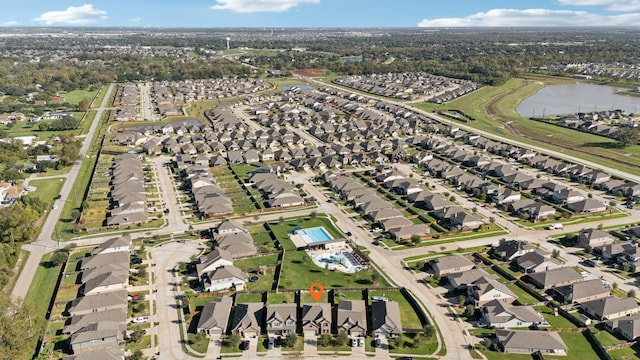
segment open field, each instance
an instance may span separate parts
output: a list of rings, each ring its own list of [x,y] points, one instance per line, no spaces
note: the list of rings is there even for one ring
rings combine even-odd
[[[446,108],[458,109],[475,117],[476,121],[468,123],[467,125],[508,138],[532,144],[543,146],[607,166],[617,168],[635,174],[640,174],[640,167],[617,162],[613,159],[625,159],[625,162],[632,162],[633,157],[640,154],[640,146],[633,146],[622,149],[616,147],[614,140],[603,137],[526,119],[518,115],[515,110],[516,106],[525,98],[533,94],[545,84],[555,84],[577,81],[573,79],[542,77],[534,78],[514,78],[499,86],[488,86],[448,103]],[[419,108],[429,111],[434,109],[433,105],[414,104]]]
[[[54,201],[54,197],[59,193],[64,183],[64,179],[56,179],[51,179],[33,180],[29,182],[29,186],[32,186],[38,188],[34,191],[28,193],[28,196],[38,198],[46,204],[50,204]]]
[[[88,89],[76,90],[69,92],[60,92],[59,94],[65,97],[65,102],[77,105],[81,100],[86,99],[91,103],[96,95],[98,94],[99,90],[90,90]]]

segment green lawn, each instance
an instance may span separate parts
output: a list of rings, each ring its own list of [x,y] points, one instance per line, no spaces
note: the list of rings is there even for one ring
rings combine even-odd
[[[432,354],[436,349],[438,344],[437,340],[435,336],[429,339],[420,339],[419,341],[415,341],[415,337],[419,335],[415,334],[402,334],[398,339],[398,347],[393,345],[394,340],[390,340],[390,353],[424,355]]]
[[[556,357],[548,356],[548,358],[558,359],[560,358],[567,359],[594,360],[598,360],[599,358],[590,344],[582,333],[578,332],[577,333],[571,332],[567,332],[563,333],[558,333],[568,347],[568,356],[564,357]],[[547,358],[546,354],[544,358]]]
[[[244,293],[242,294],[238,294],[237,296],[236,303],[238,304],[243,303],[258,302],[262,302],[262,294],[258,294],[252,293],[253,294]]]
[[[593,336],[595,336],[603,347],[615,345],[628,342],[625,339],[616,337],[609,332],[605,330],[600,330]]]
[[[234,261],[234,266],[241,269],[246,269],[253,268],[265,265],[269,265],[276,264],[278,259],[278,254],[273,254],[269,255],[257,257],[247,259],[243,259]]]
[[[267,267],[265,275],[259,274],[250,274],[253,275],[257,275],[259,278],[259,280],[255,282],[248,282],[245,284],[246,290],[251,291],[260,291],[272,290],[273,285],[275,268],[273,267]]]
[[[65,102],[77,105],[81,100],[86,99],[91,103],[98,92],[98,90],[89,90],[88,88],[81,90],[76,90],[69,92],[61,92],[58,94],[65,97]]]
[[[42,180],[33,180],[29,182],[29,186],[32,186],[38,188],[34,191],[28,193],[28,196],[38,198],[46,204],[50,204],[54,201],[54,197],[59,194],[62,187],[64,183],[64,179],[46,179]]]
[[[150,347],[150,335],[145,335],[137,342],[130,342],[126,344],[125,349],[129,351],[141,350]]]
[[[545,305],[535,306],[534,309],[541,313],[550,325],[551,328],[575,328],[576,326],[570,321],[561,315],[554,316],[552,309],[551,309]]]
[[[58,276],[61,270],[61,266],[51,266],[50,262],[50,254],[46,254],[39,265],[33,280],[24,301],[34,304],[38,307],[40,312],[38,315],[45,317],[48,306],[53,294]]]
[[[539,302],[537,299],[527,292],[514,283],[515,284],[508,284],[507,287],[517,296],[518,302],[522,305],[531,304]]]
[[[615,360],[636,360],[640,359],[640,351],[637,346],[626,348],[622,349],[614,350],[609,351],[609,355]]]
[[[268,294],[267,297],[267,303],[270,304],[294,303],[295,301],[295,294],[292,292],[289,292],[285,293],[280,293]]]
[[[398,302],[400,311],[400,315],[402,323],[402,328],[421,329],[423,326],[415,311],[406,298],[402,294],[400,291],[370,291],[369,294],[371,296],[380,296],[385,297],[391,300]]]

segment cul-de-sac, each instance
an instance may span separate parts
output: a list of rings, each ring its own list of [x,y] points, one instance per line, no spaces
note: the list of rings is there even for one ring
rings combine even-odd
[[[637,28],[458,29],[454,28],[175,28],[0,28],[0,260],[1,310],[0,359],[318,359],[347,357],[357,359],[640,359],[640,250],[637,241],[640,236],[640,70]]]

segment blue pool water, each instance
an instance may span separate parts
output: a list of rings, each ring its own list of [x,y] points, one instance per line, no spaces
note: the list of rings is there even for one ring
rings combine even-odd
[[[333,239],[329,233],[322,227],[316,227],[312,228],[297,230],[297,234],[300,235],[307,244],[325,242]]]

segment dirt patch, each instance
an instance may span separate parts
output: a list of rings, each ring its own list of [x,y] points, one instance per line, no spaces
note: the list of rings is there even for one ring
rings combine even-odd
[[[291,73],[292,73],[299,76],[310,77],[319,77],[324,75],[324,70],[319,68],[310,68],[308,69],[304,69],[292,70]]]

